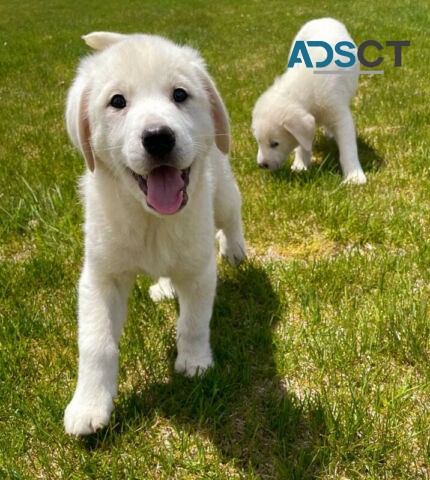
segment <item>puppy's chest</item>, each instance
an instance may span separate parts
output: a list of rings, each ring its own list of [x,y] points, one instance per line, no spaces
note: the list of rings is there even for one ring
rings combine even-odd
[[[104,258],[114,259],[110,265],[113,271],[127,271],[135,273],[143,273],[155,278],[162,276],[170,276],[175,271],[187,272],[195,270],[210,254],[213,247],[213,232],[210,225],[200,226],[204,228],[195,229],[195,225],[189,225],[184,222],[154,222],[150,223],[122,225],[121,235],[110,237],[108,231],[101,246],[105,250]]]
[[[204,265],[214,251],[214,241],[215,229],[211,199],[206,190],[196,193],[182,212],[171,216],[159,217],[146,212],[135,202],[126,202],[123,196],[116,196],[114,200],[112,196],[106,195],[103,201],[86,201],[86,244],[90,257],[94,257],[101,268],[111,274],[120,272],[145,273],[155,278],[162,276],[170,276],[173,271],[192,272]]]
[[[186,242],[182,231],[177,232],[174,230],[163,227],[159,228],[146,228],[141,234],[136,236],[133,248],[135,252],[136,266],[139,270],[152,276],[166,275],[168,270],[178,264],[181,260],[181,251],[186,256]]]

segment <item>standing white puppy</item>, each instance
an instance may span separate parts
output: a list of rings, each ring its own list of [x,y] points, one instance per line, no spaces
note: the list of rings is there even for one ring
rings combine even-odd
[[[230,141],[228,116],[223,103],[197,52],[191,48],[179,46],[161,37],[146,35],[124,35],[97,31],[84,37],[87,44],[101,51],[83,59],[68,96],[66,118],[69,137],[85,158],[88,168],[81,182],[85,208],[85,261],[79,284],[79,370],[76,391],[65,412],[65,429],[69,434],[82,435],[92,433],[109,421],[117,389],[118,345],[126,313],[127,297],[136,275],[143,272],[161,281],[151,288],[151,297],[157,300],[177,294],[180,312],[177,327],[177,357],[174,369],[189,375],[204,372],[212,363],[209,326],[216,286],[215,232],[217,227],[220,253],[234,263],[246,255],[240,215],[241,198],[230,168],[227,156]]]
[[[307,68],[304,62],[296,64],[287,70],[257,101],[253,113],[253,132],[259,146],[257,160],[261,168],[277,169],[284,163],[295,148],[295,157],[292,169],[296,171],[306,170],[311,164],[312,144],[317,124],[323,125],[326,135],[334,136],[339,148],[340,162],[346,182],[361,184],[367,182],[358,158],[355,128],[349,105],[357,87],[359,72],[359,65],[357,61],[350,67],[339,67],[334,61],[339,60],[345,63],[346,58],[335,53],[331,63],[323,68],[315,69],[316,62],[323,62],[328,55],[323,47],[307,47],[314,68]],[[346,41],[354,43],[344,25],[335,19],[323,18],[310,21],[303,26],[295,38],[293,44],[297,41],[323,41],[329,44],[334,52],[336,43]],[[324,69],[340,73],[315,74],[313,70],[324,71]],[[357,49],[348,50],[355,54]]]

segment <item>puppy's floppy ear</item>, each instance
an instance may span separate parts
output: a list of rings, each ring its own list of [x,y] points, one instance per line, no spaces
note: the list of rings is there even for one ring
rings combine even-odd
[[[112,32],[105,32],[101,31],[99,32],[93,32],[83,36],[82,37],[86,44],[92,48],[96,50],[102,50],[111,45],[125,39],[128,35]]]
[[[88,168],[93,172],[95,168],[95,156],[90,141],[90,128],[88,114],[88,88],[84,79],[78,76],[68,93],[66,112],[66,118],[67,130],[70,138],[75,147],[79,149],[86,161]]]
[[[315,132],[315,120],[313,116],[301,109],[293,109],[286,117],[283,122],[283,127],[294,136],[302,148],[306,151],[312,151],[312,144]]]
[[[224,154],[228,154],[230,149],[230,126],[228,114],[226,108],[216,87],[213,81],[202,65],[198,65],[198,72],[203,81],[204,87],[207,92],[210,101],[212,117],[215,129],[215,142],[218,149]]]

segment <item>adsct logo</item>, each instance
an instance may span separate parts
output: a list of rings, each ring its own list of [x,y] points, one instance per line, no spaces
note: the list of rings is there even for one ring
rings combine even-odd
[[[380,56],[375,60],[371,61],[366,59],[365,54],[365,50],[370,46],[375,47],[380,52],[384,47],[378,42],[374,40],[365,40],[356,50],[356,46],[350,41],[342,41],[335,44],[333,52],[333,46],[324,41],[304,41],[300,40],[295,42],[288,63],[288,68],[292,68],[297,64],[304,63],[307,68],[314,68],[313,74],[348,74],[353,73],[347,70],[318,70],[329,66],[333,59],[335,52],[340,58],[336,59],[334,63],[339,67],[346,68],[353,66],[357,61],[366,68],[374,68],[379,66],[383,61],[385,57]],[[402,47],[410,46],[410,41],[402,40],[392,40],[384,42],[386,47],[394,47],[394,67],[402,67]],[[313,64],[307,48],[318,47],[325,49],[327,55],[324,60],[318,61]],[[383,74],[384,70],[360,70],[360,74]]]

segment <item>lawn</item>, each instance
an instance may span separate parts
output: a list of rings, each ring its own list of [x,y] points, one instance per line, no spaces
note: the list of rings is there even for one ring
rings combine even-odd
[[[430,475],[430,301],[430,135],[428,49],[430,6],[429,2],[377,2],[220,0],[213,2],[182,0],[87,2],[4,0],[0,5],[0,239],[0,478],[7,479],[428,479]],[[65,435],[61,418],[75,386],[77,361],[76,287],[82,260],[82,212],[76,186],[85,164],[68,140],[63,121],[65,97],[79,58],[89,52],[79,36],[94,30],[158,33],[200,49],[230,111],[233,136],[232,163],[242,194],[245,232],[250,258],[236,270],[220,261],[218,292],[211,326],[216,367],[202,378],[190,380],[174,373],[176,303],[153,304],[148,296],[149,279],[140,277],[130,297],[128,320],[122,339],[119,392],[110,426],[93,436],[79,440]],[[305,20],[331,15],[343,21],[357,43],[367,40],[410,40],[401,68],[394,68],[394,49],[383,50],[385,75],[362,76],[353,107],[361,158],[369,183],[359,187],[342,185],[335,144],[317,136],[314,168],[299,176],[285,167],[275,174],[258,169],[250,125],[252,106],[258,97],[285,68],[290,42]]]

